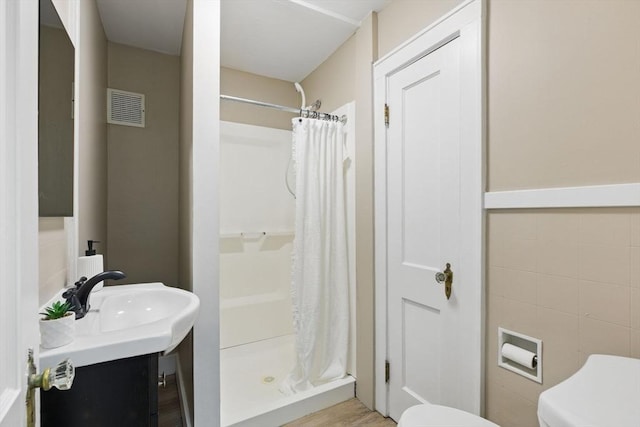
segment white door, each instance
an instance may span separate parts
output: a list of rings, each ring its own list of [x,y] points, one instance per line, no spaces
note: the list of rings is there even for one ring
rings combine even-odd
[[[390,416],[396,420],[407,407],[420,403],[453,404],[458,380],[456,376],[458,367],[451,363],[456,352],[464,351],[464,345],[458,345],[459,311],[455,272],[459,265],[460,197],[460,65],[459,40],[455,39],[395,74],[389,79],[387,96],[391,117],[388,130],[388,311],[390,379],[389,398]],[[446,298],[444,286],[435,280],[436,273],[443,271],[448,262],[454,275],[451,298]]]
[[[36,350],[39,342],[37,326],[38,294],[38,240],[37,177],[37,106],[38,0],[0,0],[0,427],[24,427],[26,420],[25,395],[26,391],[27,355],[28,347]]]
[[[483,341],[482,297],[483,293],[483,68],[482,29],[484,1],[468,0],[374,65],[375,167],[376,409],[397,420],[407,407],[424,402],[447,405],[476,414],[481,412]],[[448,263],[452,267],[453,279],[450,300],[445,294],[444,285],[435,280],[436,273],[442,272]],[[388,381],[385,381],[385,360],[389,362]],[[389,114],[385,120],[385,104]]]

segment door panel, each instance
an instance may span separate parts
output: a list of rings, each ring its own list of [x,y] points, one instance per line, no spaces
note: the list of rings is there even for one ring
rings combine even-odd
[[[403,377],[404,391],[417,400],[437,401],[438,395],[428,385],[433,382],[439,382],[439,369],[441,358],[440,346],[430,344],[440,341],[441,318],[439,310],[409,300],[403,299],[403,344],[404,366]]]
[[[401,142],[402,146],[402,165],[403,207],[402,205],[404,249],[403,263],[417,267],[428,268],[439,263],[440,255],[439,246],[429,243],[440,240],[440,199],[429,197],[438,194],[441,185],[440,176],[440,164],[431,160],[440,158],[439,144],[423,144],[428,135],[433,135],[434,140],[438,140],[440,116],[437,106],[439,93],[440,77],[439,73],[435,73],[420,81],[402,90],[403,133]],[[421,100],[431,100],[427,103],[420,102]],[[422,179],[411,179],[418,176]],[[430,206],[425,210],[425,204]],[[427,107],[422,111],[420,107]]]
[[[455,365],[447,362],[464,348],[457,345],[455,339],[459,325],[456,319],[455,271],[459,259],[460,199],[460,81],[459,40],[455,39],[389,77],[387,97],[390,110],[390,122],[387,137],[387,166],[388,222],[387,226],[388,304],[388,356],[391,367],[389,390],[389,415],[396,420],[408,406],[425,402],[445,404],[454,400],[454,389],[457,382]],[[450,263],[454,272],[453,294],[450,300],[446,298],[443,284],[436,283],[435,274],[443,270],[446,263]]]

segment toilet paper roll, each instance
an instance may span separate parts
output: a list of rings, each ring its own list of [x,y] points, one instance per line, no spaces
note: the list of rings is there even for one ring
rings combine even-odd
[[[96,255],[86,256],[82,256],[78,258],[77,267],[77,277],[79,278],[83,276],[89,278],[94,276],[99,273],[103,272],[103,255],[98,254]],[[102,281],[93,288],[93,292],[101,290],[103,286]]]
[[[537,357],[535,353],[529,351],[506,342],[502,347],[501,352],[502,357],[517,363],[526,367],[530,369],[534,369],[537,364]]]

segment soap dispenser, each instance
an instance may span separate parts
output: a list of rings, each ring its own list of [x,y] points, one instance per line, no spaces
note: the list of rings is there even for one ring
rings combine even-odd
[[[104,271],[103,260],[103,254],[96,254],[96,249],[93,247],[95,243],[100,243],[99,241],[93,240],[88,240],[87,245],[89,246],[85,252],[85,256],[78,257],[77,270],[77,279],[83,277],[90,278]],[[94,287],[92,292],[97,292],[103,288],[103,283],[101,282]]]

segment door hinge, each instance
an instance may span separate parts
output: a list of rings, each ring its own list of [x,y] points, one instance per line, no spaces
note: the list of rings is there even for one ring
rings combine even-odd
[[[388,104],[385,103],[384,110],[384,122],[386,127],[390,126],[389,125],[389,108]]]
[[[386,361],[385,362],[385,383],[388,383],[390,379],[390,364],[388,360]]]

